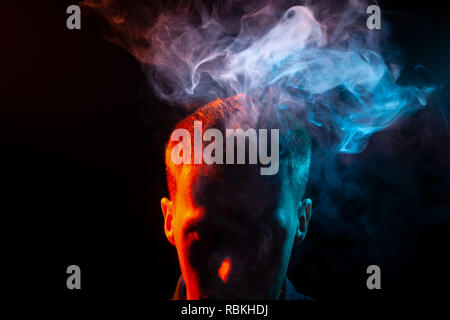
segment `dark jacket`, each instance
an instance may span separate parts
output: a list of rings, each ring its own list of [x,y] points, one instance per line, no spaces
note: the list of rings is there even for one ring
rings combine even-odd
[[[302,294],[297,292],[295,288],[286,276],[283,284],[280,297],[280,300],[312,300],[311,298]],[[186,300],[186,289],[183,277],[180,275],[172,300]]]

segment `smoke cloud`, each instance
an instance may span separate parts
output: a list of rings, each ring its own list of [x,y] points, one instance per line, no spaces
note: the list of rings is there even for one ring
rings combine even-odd
[[[262,104],[269,104],[283,110],[289,109],[306,121],[310,127],[325,127],[334,142],[333,148],[340,152],[355,153],[363,150],[372,134],[389,126],[402,115],[413,112],[426,105],[426,101],[433,88],[422,83],[399,84],[400,66],[396,61],[387,61],[382,54],[380,32],[367,29],[365,23],[367,5],[360,1],[350,1],[332,12],[331,6],[305,4],[288,7],[289,3],[276,1],[256,2],[230,1],[228,6],[205,6],[198,1],[165,9],[160,6],[133,1],[124,6],[118,1],[107,0],[97,1],[88,0],[83,3],[96,10],[106,17],[112,27],[113,35],[110,39],[129,50],[141,63],[155,93],[168,104],[187,107],[207,103],[219,97],[227,98],[243,92],[251,96]]]

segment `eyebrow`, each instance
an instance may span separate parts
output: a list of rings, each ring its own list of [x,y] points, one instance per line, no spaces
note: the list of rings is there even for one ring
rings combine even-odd
[[[190,221],[188,221],[186,225],[187,225],[185,229],[187,232],[191,232],[193,231],[201,225],[201,223],[200,219],[196,218],[192,218],[194,219],[190,219]]]

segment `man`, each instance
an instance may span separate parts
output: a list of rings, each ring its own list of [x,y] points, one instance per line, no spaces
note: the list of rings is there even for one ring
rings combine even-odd
[[[280,144],[280,163],[278,173],[271,175],[262,175],[259,166],[254,164],[217,164],[173,163],[173,153],[179,142],[170,139],[166,148],[166,167],[170,198],[161,199],[165,233],[169,241],[176,247],[182,274],[178,283],[173,299],[308,299],[297,292],[285,276],[293,247],[301,242],[305,237],[311,216],[312,200],[302,198],[308,177],[311,149],[311,143],[308,136],[300,126],[287,125],[272,109],[257,109],[254,101],[243,94],[223,100],[219,99],[201,108],[177,124],[176,128],[185,129],[194,137],[194,123],[201,121],[203,131],[213,127],[225,133],[227,128],[280,128],[279,141],[269,141]],[[195,154],[188,155],[193,161]],[[223,153],[231,151],[224,148]]]

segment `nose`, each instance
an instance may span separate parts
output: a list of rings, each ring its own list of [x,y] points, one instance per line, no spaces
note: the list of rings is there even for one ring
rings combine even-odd
[[[225,283],[227,283],[228,276],[231,269],[231,262],[229,257],[226,257],[222,262],[218,270],[218,275],[222,280]]]

